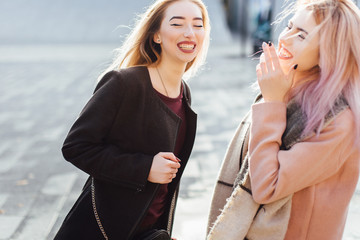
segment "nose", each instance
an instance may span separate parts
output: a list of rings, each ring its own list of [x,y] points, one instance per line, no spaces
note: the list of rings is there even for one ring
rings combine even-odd
[[[290,44],[292,41],[297,35],[294,31],[291,30],[293,29],[286,31],[284,30],[279,36],[279,42],[282,42],[286,44]]]
[[[192,26],[193,25],[187,25],[184,32],[184,37],[189,38],[190,38],[194,36],[194,30]]]
[[[284,46],[288,46],[290,45],[289,38],[285,35],[280,34],[278,40],[278,47],[280,50],[280,48],[283,44]]]

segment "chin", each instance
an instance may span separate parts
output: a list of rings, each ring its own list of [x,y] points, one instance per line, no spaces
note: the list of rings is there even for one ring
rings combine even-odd
[[[186,64],[194,60],[196,56],[191,57],[179,58],[179,61],[186,63]]]
[[[290,69],[293,64],[293,63],[288,62],[284,62],[280,61],[280,65],[284,73],[286,74],[288,73]]]

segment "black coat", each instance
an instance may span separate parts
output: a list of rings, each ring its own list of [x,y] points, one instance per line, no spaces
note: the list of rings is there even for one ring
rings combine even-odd
[[[148,176],[154,155],[160,152],[173,152],[181,119],[167,107],[157,95],[151,84],[149,73],[146,67],[140,66],[107,73],[98,84],[92,97],[86,105],[67,136],[62,149],[65,159],[95,178],[96,199],[96,205],[104,229],[110,239],[131,239],[144,216],[156,193],[159,185],[147,181]],[[95,219],[91,203],[90,185],[88,181],[85,185],[82,193],[66,218],[55,239],[88,239],[103,239]],[[176,177],[169,185],[169,201],[165,212],[160,222],[161,228],[171,231],[173,220],[174,204],[176,203],[179,181],[191,152],[195,137],[197,116],[190,107],[191,101],[189,87],[185,84],[184,91],[187,127],[186,138],[181,152],[178,157],[182,160],[181,165]],[[174,200],[171,208],[171,199]]]

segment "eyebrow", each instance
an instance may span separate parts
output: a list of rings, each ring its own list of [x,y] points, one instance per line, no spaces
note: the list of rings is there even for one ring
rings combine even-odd
[[[169,22],[170,21],[174,19],[180,19],[184,20],[185,18],[186,17],[178,16],[172,16],[174,17],[170,18]],[[195,20],[199,20],[203,21],[204,20],[200,17],[196,17],[192,19]]]
[[[308,34],[308,32],[302,28],[298,28],[300,27],[296,28],[300,31],[304,32],[304,33]]]
[[[298,27],[296,29],[305,33],[308,35],[309,34],[305,29]],[[289,24],[290,22],[293,26],[294,25],[292,21],[289,21]]]

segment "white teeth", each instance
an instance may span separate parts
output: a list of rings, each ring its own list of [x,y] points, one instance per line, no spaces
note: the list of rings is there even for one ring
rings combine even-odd
[[[179,47],[186,50],[190,50],[194,49],[195,45],[189,44],[180,44]]]
[[[293,56],[286,50],[282,48],[280,48],[279,52],[279,56],[282,57],[288,58]]]

